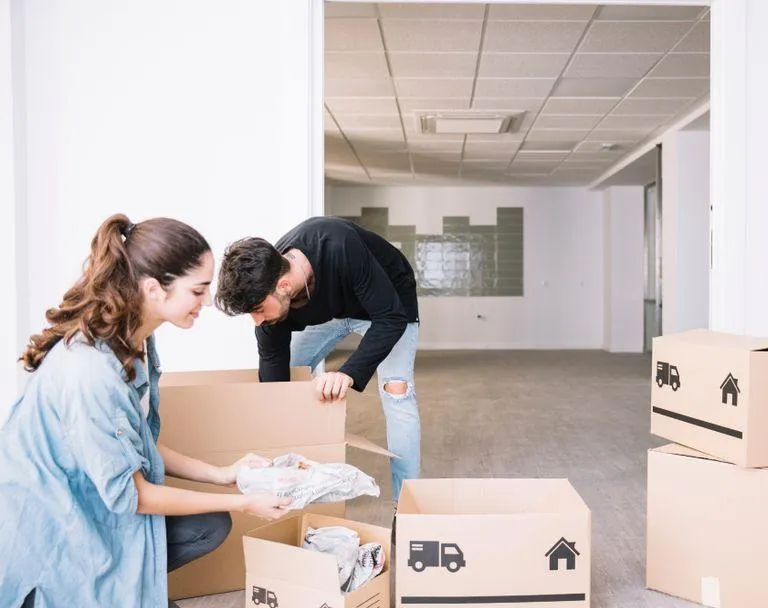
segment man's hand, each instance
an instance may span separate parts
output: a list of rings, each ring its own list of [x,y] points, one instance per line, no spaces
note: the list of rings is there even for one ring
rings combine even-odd
[[[330,402],[344,399],[348,390],[354,382],[353,378],[341,372],[326,372],[315,378],[315,387],[319,400],[325,402]]]
[[[278,519],[287,513],[287,510],[283,508],[293,502],[288,498],[280,498],[271,494],[256,493],[256,494],[240,496],[241,501],[239,510],[243,513],[271,520]]]
[[[260,468],[272,466],[272,460],[250,453],[230,465],[219,468],[219,473],[217,483],[224,486],[234,486],[236,482],[238,472],[242,466],[246,466],[250,468]]]

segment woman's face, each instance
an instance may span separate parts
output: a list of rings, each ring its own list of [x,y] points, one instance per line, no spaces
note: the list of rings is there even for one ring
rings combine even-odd
[[[192,327],[203,306],[210,306],[212,302],[210,287],[214,272],[214,259],[210,250],[202,256],[200,265],[185,275],[178,278],[167,288],[159,292],[157,313],[160,318],[177,326],[186,329]]]

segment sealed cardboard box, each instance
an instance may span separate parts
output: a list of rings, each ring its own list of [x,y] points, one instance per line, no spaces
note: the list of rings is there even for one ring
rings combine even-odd
[[[768,340],[700,330],[654,338],[653,351],[651,432],[656,435],[742,466],[755,467],[768,466]]]
[[[390,453],[369,441],[345,433],[346,403],[325,404],[317,401],[308,368],[292,370],[292,382],[259,383],[257,370],[165,373],[161,378],[161,433],[159,442],[183,454],[220,466],[231,464],[250,451],[270,458],[293,451],[320,463],[346,462],[346,446],[351,446],[385,455]],[[169,574],[169,592],[173,600],[242,589],[245,575],[241,539],[245,532],[261,524],[265,520],[233,512],[233,528],[228,538],[216,551]],[[208,492],[239,492],[235,489],[168,478],[168,485]],[[345,514],[345,503],[311,505],[307,511],[336,515]]]
[[[768,470],[742,468],[680,445],[672,444],[648,451],[647,534],[647,588],[717,608],[765,608],[768,604],[768,558],[763,541],[768,535]]]
[[[398,504],[396,543],[396,606],[512,605],[588,607],[590,599],[590,554],[591,518],[589,509],[568,481],[563,479],[423,479],[405,481]]]
[[[245,607],[265,604],[271,608],[292,607],[325,608],[390,608],[390,530],[349,520],[313,514],[305,514],[301,516],[293,516],[249,531],[242,539],[246,568]],[[356,531],[359,535],[361,544],[374,542],[382,545],[386,556],[384,568],[380,574],[349,594],[343,595],[340,589],[339,570],[335,556],[301,548],[308,528],[321,528],[329,526],[342,526]]]

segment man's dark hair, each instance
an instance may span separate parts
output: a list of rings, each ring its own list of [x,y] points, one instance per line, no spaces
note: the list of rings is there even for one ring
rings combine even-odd
[[[275,291],[279,279],[290,270],[290,264],[270,243],[263,239],[254,237],[249,237],[237,241],[228,246],[225,250],[218,275],[218,283],[215,298],[216,307],[230,317],[250,313],[263,303],[266,298]]]

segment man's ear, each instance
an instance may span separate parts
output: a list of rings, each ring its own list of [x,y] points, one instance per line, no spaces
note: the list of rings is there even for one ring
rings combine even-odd
[[[278,281],[275,290],[277,292],[281,292],[285,294],[290,295],[292,290],[292,286],[287,274],[284,274]]]

